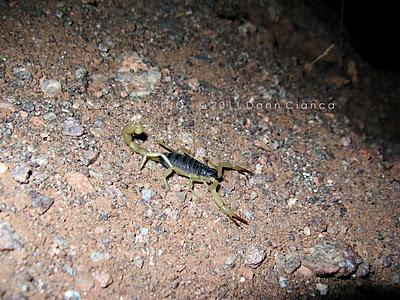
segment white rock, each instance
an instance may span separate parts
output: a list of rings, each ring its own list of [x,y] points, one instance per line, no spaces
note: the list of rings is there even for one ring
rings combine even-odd
[[[54,97],[60,94],[61,92],[61,84],[60,82],[56,80],[51,79],[49,80],[44,80],[41,85],[41,89],[43,93],[47,96],[52,97]]]

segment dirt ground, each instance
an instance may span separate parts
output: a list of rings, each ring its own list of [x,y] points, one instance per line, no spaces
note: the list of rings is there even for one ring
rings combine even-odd
[[[273,1],[259,1],[266,6],[245,9],[235,2],[159,1],[81,1],[1,1],[0,10],[0,299],[230,299],[234,298],[277,299],[359,298],[399,296],[400,274],[399,256],[400,186],[396,117],[389,114],[400,92],[396,75],[373,70],[347,45],[346,56],[336,45],[317,61],[312,62],[337,41],[332,29],[322,24],[304,7],[289,10]],[[177,175],[169,177],[169,190],[163,186],[163,166],[150,160],[140,171],[141,157],[130,150],[121,137],[122,128],[131,122],[141,122],[148,138],[137,143],[153,151],[161,151],[157,142],[162,140],[175,149],[185,149],[198,159],[207,156],[212,162],[227,161],[253,170],[253,176],[226,170],[219,192],[227,205],[248,221],[249,225],[237,226],[217,208],[210,192],[201,184],[196,184],[193,193],[188,186],[188,179]]]

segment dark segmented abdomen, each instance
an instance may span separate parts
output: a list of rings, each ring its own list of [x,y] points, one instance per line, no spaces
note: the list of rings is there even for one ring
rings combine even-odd
[[[202,163],[187,155],[185,155],[178,153],[170,152],[168,153],[164,153],[165,155],[173,166],[178,168],[188,173],[199,176],[207,176],[217,178],[217,171],[214,169]],[[163,166],[168,167],[167,163],[161,158],[161,162]]]

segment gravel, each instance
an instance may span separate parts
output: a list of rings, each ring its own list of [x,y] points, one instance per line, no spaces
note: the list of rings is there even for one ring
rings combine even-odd
[[[328,294],[328,286],[324,284],[318,283],[316,285],[316,289],[319,291],[320,295],[324,296]]]
[[[45,96],[51,97],[55,97],[59,95],[61,92],[61,84],[59,81],[52,79],[48,80],[44,80],[41,84],[41,89]]]
[[[64,135],[78,137],[83,135],[84,131],[84,130],[83,126],[80,125],[78,121],[73,118],[69,118],[66,120],[61,124],[62,128],[62,134]]]
[[[141,192],[143,200],[147,202],[149,202],[156,194],[156,192],[154,190],[146,188],[143,188]]]
[[[275,260],[278,268],[283,270],[286,274],[291,274],[295,272],[301,265],[301,258],[298,252],[293,252],[286,255],[287,256],[277,253],[275,255]]]
[[[247,249],[244,255],[244,263],[249,266],[253,268],[258,268],[266,258],[267,254],[266,250],[260,245],[258,244],[251,244]]]
[[[113,283],[113,279],[110,273],[108,272],[99,271],[94,273],[93,276],[98,282],[102,288],[106,288]]]
[[[21,80],[27,80],[27,79],[31,78],[32,75],[31,72],[28,71],[26,67],[22,66],[21,67],[17,67],[13,68],[13,75],[17,78]]]
[[[109,260],[111,258],[110,254],[97,251],[95,251],[90,254],[90,259],[94,262],[99,262]]]
[[[12,225],[6,222],[2,222],[4,223],[0,223],[0,251],[9,250],[17,250],[22,248],[22,243],[19,236],[16,232]]]
[[[287,287],[289,282],[288,279],[282,276],[280,276],[279,279],[279,284],[281,288],[285,288]]]
[[[31,201],[31,206],[34,208],[38,209],[39,216],[40,215],[44,214],[53,204],[54,202],[54,200],[36,191],[32,190],[29,193],[29,194]]]
[[[323,238],[311,249],[310,254],[303,255],[302,264],[313,271],[318,276],[323,277],[331,275],[338,277],[346,277],[356,272],[359,265],[362,261],[361,257],[349,246],[340,241],[335,241],[328,238]]]
[[[15,180],[21,183],[27,183],[32,173],[32,171],[31,167],[27,164],[22,163],[17,165],[12,169],[12,175]]]
[[[236,256],[228,256],[224,263],[224,266],[229,269],[233,268],[235,266],[236,258],[237,260]]]
[[[135,266],[141,269],[143,267],[144,263],[144,259],[140,256],[135,256],[134,261]]]
[[[381,257],[382,266],[386,268],[389,268],[392,264],[392,260],[390,256],[385,255]]]
[[[371,267],[369,262],[367,261],[363,261],[358,267],[356,274],[356,277],[365,278],[370,274],[370,271]]]
[[[5,173],[8,169],[8,166],[5,164],[0,162],[0,174],[1,174]]]
[[[74,290],[68,290],[64,292],[63,299],[66,300],[80,300],[81,298],[80,293],[78,291]]]
[[[82,164],[86,166],[88,166],[94,164],[98,158],[100,154],[100,152],[98,151],[86,150],[82,153],[81,160]]]

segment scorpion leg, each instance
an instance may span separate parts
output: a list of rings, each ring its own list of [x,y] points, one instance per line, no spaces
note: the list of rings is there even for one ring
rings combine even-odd
[[[167,180],[169,176],[173,174],[173,170],[174,171],[172,167],[170,167],[164,171],[164,177],[163,179],[166,189],[169,189],[169,186]]]
[[[214,181],[208,188],[210,190],[214,197],[214,199],[217,205],[223,213],[229,217],[231,221],[233,221],[237,226],[241,226],[239,222],[241,222],[248,225],[248,221],[244,219],[237,214],[231,209],[227,207],[221,198],[217,191],[217,189],[219,185],[218,181]]]
[[[181,153],[183,153],[188,156],[194,158],[193,154],[188,150],[182,147],[182,148],[179,149],[183,152]]]
[[[178,153],[179,152],[175,150],[168,145],[162,141],[157,143],[159,144],[159,145],[170,152],[174,152]],[[181,149],[180,147],[181,152],[184,154],[193,158],[194,156],[189,152],[190,151],[182,147]]]
[[[192,194],[198,198],[200,198],[200,197],[194,190],[194,182],[203,183],[206,185],[206,186],[208,190],[208,186],[207,183],[204,181],[205,180],[196,176],[188,176],[189,180],[189,189],[191,190]]]
[[[215,167],[216,171],[217,169],[218,176],[220,179],[223,174],[223,169],[228,169],[235,170],[241,173],[247,173],[251,175],[253,175],[255,174],[251,171],[239,166],[226,162],[219,162]]]
[[[160,156],[168,165],[168,167],[172,168],[173,167],[171,163],[168,158],[167,158],[165,154],[156,152],[144,152],[143,154],[143,158],[142,162],[140,166],[140,169],[142,169],[149,158],[154,160],[159,161]]]
[[[193,193],[194,189],[194,182],[192,178],[189,178],[189,188]]]
[[[170,152],[177,152],[173,149],[163,141],[161,141],[157,143],[159,144],[159,145],[165,149]]]

